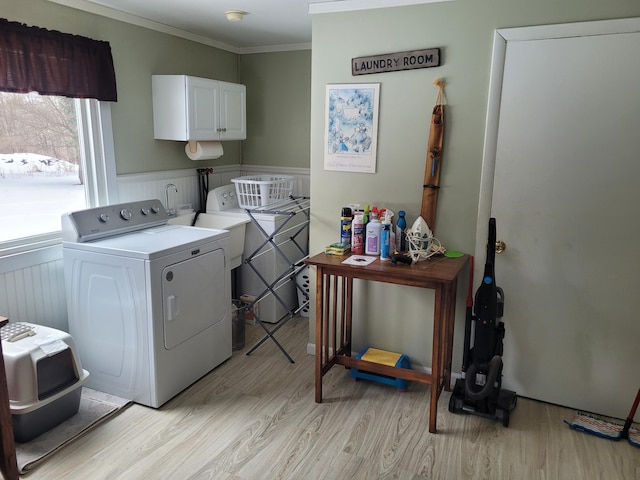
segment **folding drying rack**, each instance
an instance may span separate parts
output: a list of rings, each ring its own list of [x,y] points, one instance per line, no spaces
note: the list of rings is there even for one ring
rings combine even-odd
[[[295,363],[293,359],[273,335],[292,318],[309,304],[309,294],[296,283],[296,275],[307,266],[303,262],[308,256],[308,239],[310,216],[310,197],[292,195],[286,200],[265,206],[245,210],[252,222],[264,237],[264,241],[252,252],[247,257],[244,261],[255,273],[265,287],[263,291],[251,303],[246,306],[247,310],[253,310],[253,306],[269,295],[273,295],[276,300],[284,309],[286,313],[281,317],[274,328],[269,329],[260,318],[258,313],[254,311],[254,316],[257,323],[265,332],[265,336],[245,353],[249,355],[269,339],[273,341],[291,363]],[[261,273],[254,263],[254,259],[260,254],[264,254],[265,247],[275,250],[284,261],[285,266],[280,274],[270,281]],[[278,293],[277,289],[287,282],[293,282],[296,288],[304,294],[305,301],[294,308],[289,306]],[[257,214],[274,214],[284,216],[283,222],[276,227],[272,233],[267,233],[256,218]],[[290,235],[286,242],[290,242],[295,246],[294,250],[303,255],[301,259],[296,255],[295,261],[285,253],[275,240],[276,235],[286,233]],[[304,221],[292,224],[292,219],[297,215],[304,215]]]

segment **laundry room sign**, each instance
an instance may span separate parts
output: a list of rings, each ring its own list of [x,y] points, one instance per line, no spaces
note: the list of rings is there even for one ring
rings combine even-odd
[[[364,57],[352,58],[352,76],[379,73],[435,67],[440,66],[440,48],[431,48],[433,49],[418,50],[394,53],[382,54]]]

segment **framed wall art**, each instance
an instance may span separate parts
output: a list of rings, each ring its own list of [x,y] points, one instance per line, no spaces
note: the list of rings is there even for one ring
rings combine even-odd
[[[379,92],[380,84],[336,84],[326,86],[325,124],[324,169],[329,170],[369,173],[376,173],[377,134],[378,118]]]

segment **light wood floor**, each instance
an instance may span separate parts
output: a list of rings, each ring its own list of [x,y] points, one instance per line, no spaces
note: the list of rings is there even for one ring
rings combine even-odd
[[[314,357],[306,354],[308,319],[296,318],[276,335],[297,362],[291,365],[270,340],[249,356],[236,351],[231,359],[158,410],[134,405],[52,456],[25,477],[31,480],[84,479],[142,479],[146,480],[231,479],[393,479],[583,479],[640,479],[640,450],[623,441],[613,442],[570,430],[562,421],[573,418],[575,411],[521,398],[512,414],[510,426],[474,416],[449,414],[447,407],[450,394],[444,391],[439,401],[438,435],[428,434],[428,387],[412,384],[406,393],[397,393],[394,388],[363,381],[351,382],[346,369],[335,366],[324,379],[324,403],[314,403],[313,367]],[[259,326],[247,326],[247,348],[260,336]]]

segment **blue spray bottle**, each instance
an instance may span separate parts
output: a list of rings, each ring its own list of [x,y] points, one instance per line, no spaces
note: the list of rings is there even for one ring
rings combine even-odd
[[[399,252],[403,252],[407,250],[406,239],[406,220],[405,218],[406,212],[401,209],[398,213],[398,219],[396,225],[396,248]]]
[[[380,254],[381,260],[386,261],[390,260],[390,243],[391,223],[388,215],[385,214],[382,224],[381,228],[380,245]]]

